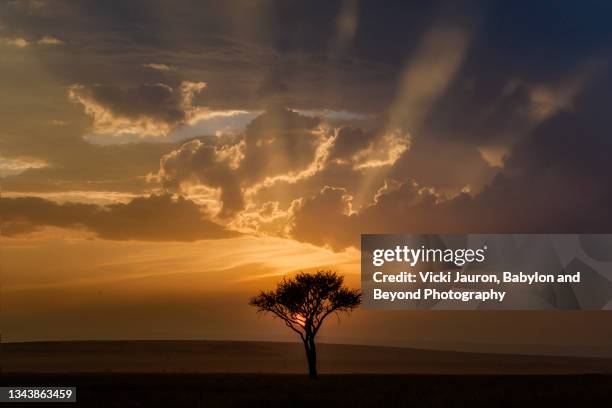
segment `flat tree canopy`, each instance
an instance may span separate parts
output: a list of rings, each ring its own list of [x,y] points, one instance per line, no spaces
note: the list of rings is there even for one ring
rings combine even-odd
[[[316,352],[315,337],[322,325],[325,318],[332,314],[351,311],[361,304],[361,294],[359,290],[350,289],[343,285],[344,277],[332,271],[318,271],[312,274],[301,272],[291,278],[284,278],[277,286],[276,290],[264,291],[251,299],[249,304],[256,307],[259,312],[271,313],[276,317],[281,319],[288,327],[299,335],[305,346],[311,378],[317,378],[316,365]]]

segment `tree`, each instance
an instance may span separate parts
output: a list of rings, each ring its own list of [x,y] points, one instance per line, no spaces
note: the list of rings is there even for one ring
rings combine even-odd
[[[249,304],[257,308],[258,312],[270,313],[275,317],[280,318],[288,327],[299,335],[304,345],[311,379],[317,379],[317,362],[315,338],[325,319],[332,314],[348,313],[359,306],[361,302],[361,294],[359,290],[352,290],[343,285],[344,277],[332,271],[318,271],[313,274],[301,272],[292,278],[285,278],[278,284],[276,289],[271,291],[262,291],[250,300]]]

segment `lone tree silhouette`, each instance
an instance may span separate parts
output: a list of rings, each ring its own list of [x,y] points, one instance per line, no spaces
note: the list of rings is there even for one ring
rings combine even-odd
[[[313,274],[301,272],[292,278],[284,278],[273,291],[264,291],[250,300],[249,304],[256,307],[258,312],[271,313],[276,317],[281,319],[288,327],[299,335],[304,345],[311,379],[317,379],[317,362],[315,338],[325,319],[332,314],[348,313],[359,306],[361,302],[361,294],[359,290],[352,290],[343,285],[344,277],[332,271],[318,271]]]

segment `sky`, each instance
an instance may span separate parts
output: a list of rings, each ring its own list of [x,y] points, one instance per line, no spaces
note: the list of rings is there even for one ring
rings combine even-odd
[[[612,6],[606,2],[472,2],[278,1],[132,1],[128,2],[13,0],[0,4],[0,167],[2,231],[2,341],[61,339],[189,338],[247,340],[294,340],[280,323],[257,315],[246,303],[258,290],[271,288],[282,276],[302,270],[333,269],[345,275],[349,286],[359,286],[359,238],[364,233],[611,233],[612,186],[609,165],[611,155],[612,31],[608,21]],[[612,340],[612,318],[607,312],[383,312],[359,310],[340,323],[331,320],[321,336],[327,342],[457,348],[536,345],[542,350],[568,346],[582,352],[606,347]]]

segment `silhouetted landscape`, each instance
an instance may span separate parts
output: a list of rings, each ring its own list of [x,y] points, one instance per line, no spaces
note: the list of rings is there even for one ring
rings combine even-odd
[[[299,343],[210,341],[76,341],[62,342],[6,343],[2,345],[3,372],[8,373],[233,373],[306,374],[306,367],[303,346]],[[319,349],[319,369],[322,374],[612,374],[612,359],[595,358],[472,353],[401,348],[328,344],[320,344]]]
[[[581,406],[610,405],[612,394],[612,188],[609,165],[612,154],[612,2],[513,1],[219,0],[0,0],[0,349],[2,385],[25,390],[0,390],[0,398],[37,398],[31,386],[76,386],[77,407],[325,407],[506,406],[541,402]],[[420,271],[428,278],[413,282],[403,277]]]
[[[612,385],[612,359],[498,354],[485,354],[384,347],[319,344],[319,380],[308,380],[302,344],[296,343],[206,341],[121,341],[93,342],[56,342],[6,343],[2,345],[3,385],[76,385],[78,402],[87,406],[314,406],[327,405],[359,407],[385,403],[405,405],[447,406],[451,403],[533,401],[583,401],[604,399],[610,394]]]

